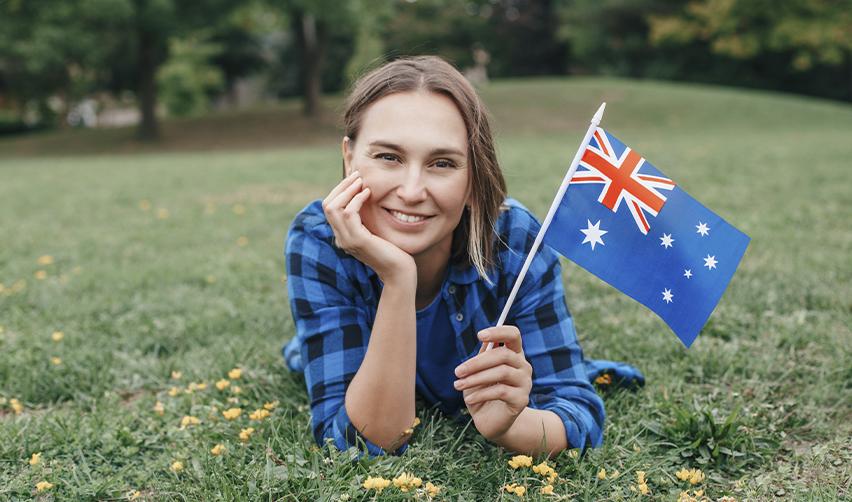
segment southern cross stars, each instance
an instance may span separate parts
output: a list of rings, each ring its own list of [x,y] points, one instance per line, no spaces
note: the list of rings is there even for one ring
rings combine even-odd
[[[666,288],[662,293],[663,297],[663,300],[667,303],[672,303],[673,299],[673,295],[670,289]]]
[[[674,240],[671,236],[671,234],[665,234],[665,232],[661,238],[660,236],[661,244],[662,246],[666,248],[672,247],[672,242],[673,244]]]
[[[591,220],[587,220],[587,229],[580,229],[581,232],[585,234],[585,237],[581,244],[590,243],[592,250],[595,248],[595,244],[600,243],[598,244],[604,245],[604,241],[600,238],[609,231],[599,229],[600,221],[599,219],[593,226],[590,221]]]
[[[716,268],[717,263],[718,263],[716,259],[715,260],[715,255],[712,256],[708,254],[704,259],[704,264],[708,269],[708,270]]]
[[[692,274],[691,269],[685,269],[683,274],[687,279],[691,278]]]
[[[699,225],[696,225],[697,231],[701,236],[705,236],[709,234],[710,228],[704,223],[699,221]]]

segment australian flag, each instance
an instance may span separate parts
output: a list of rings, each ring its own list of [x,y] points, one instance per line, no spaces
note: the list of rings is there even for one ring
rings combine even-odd
[[[601,128],[597,128],[585,149],[579,164],[544,236],[544,242],[563,255],[652,310],[663,319],[687,347],[692,344],[721,298],[749,243],[749,237],[703,206],[638,154]]]

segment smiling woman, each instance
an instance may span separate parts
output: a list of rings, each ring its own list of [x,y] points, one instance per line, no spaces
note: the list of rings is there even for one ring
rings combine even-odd
[[[290,370],[304,372],[311,404],[313,433],[318,445],[329,437],[339,449],[363,445],[371,455],[406,451],[415,418],[415,395],[460,421],[466,409],[482,436],[515,452],[554,454],[565,449],[601,445],[605,409],[589,380],[602,373],[615,373],[622,380],[642,382],[642,376],[631,366],[584,360],[565,300],[559,261],[551,251],[542,248],[535,257],[503,327],[493,327],[541,225],[521,203],[507,197],[505,183],[496,158],[487,111],[471,85],[450,64],[435,56],[397,59],[361,77],[350,92],[344,113],[343,180],[322,200],[312,202],[297,215],[288,233],[286,251],[289,297],[297,334],[283,349]],[[488,341],[500,346],[485,352]]]

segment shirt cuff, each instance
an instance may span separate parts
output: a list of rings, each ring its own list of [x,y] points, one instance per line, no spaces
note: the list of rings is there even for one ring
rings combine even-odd
[[[387,451],[375,444],[369,440],[355,428],[350,419],[345,408],[342,404],[334,417],[331,429],[335,446],[341,451],[345,451],[351,447],[355,447],[359,450],[358,459],[363,457],[365,447],[367,455],[373,457],[387,455]],[[408,444],[407,442],[390,454],[394,455],[400,455],[408,449]]]

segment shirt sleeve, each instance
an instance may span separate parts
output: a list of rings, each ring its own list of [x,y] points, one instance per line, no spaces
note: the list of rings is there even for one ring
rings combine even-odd
[[[286,245],[286,261],[289,300],[304,368],[304,373],[311,409],[312,432],[318,445],[322,446],[329,437],[340,451],[344,451],[353,446],[359,449],[359,459],[363,454],[364,448],[369,456],[385,455],[385,451],[362,435],[352,424],[344,406],[346,390],[361,364],[365,355],[370,332],[368,313],[365,308],[356,304],[357,291],[346,273],[344,262],[353,259],[333,246],[331,239],[314,235],[296,221],[289,232]],[[402,454],[408,447],[407,443],[391,453]]]
[[[585,371],[583,355],[577,340],[574,324],[566,304],[558,256],[546,246],[542,246],[537,253],[519,290],[516,303],[512,308],[514,325],[518,327],[521,334],[525,355],[533,368],[533,379],[529,406],[534,409],[549,410],[559,415],[565,428],[569,448],[580,448],[597,447],[602,444],[605,413],[603,402],[589,381]]]

